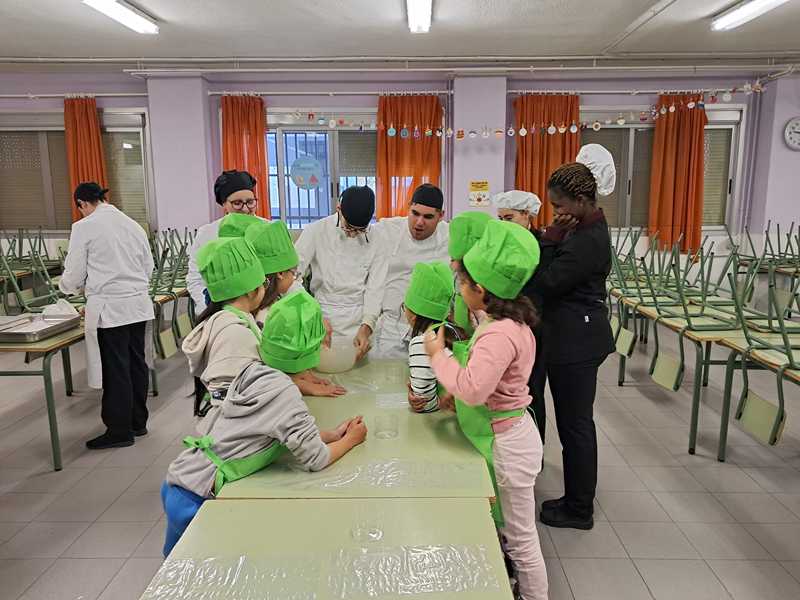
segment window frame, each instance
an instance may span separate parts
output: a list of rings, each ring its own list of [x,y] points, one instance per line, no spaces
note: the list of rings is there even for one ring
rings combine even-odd
[[[743,168],[744,136],[747,125],[747,106],[742,104],[705,105],[708,118],[706,129],[731,129],[731,150],[729,159],[728,190],[725,210],[727,227],[733,235],[741,230],[740,217],[744,201],[741,197]],[[581,121],[590,123],[597,119],[601,121],[612,119],[612,124],[603,124],[603,129],[629,129],[627,164],[623,166],[625,170],[625,188],[620,195],[624,198],[624,224],[610,227],[615,232],[632,227],[640,227],[631,225],[632,170],[635,151],[635,134],[637,129],[655,129],[655,123],[651,122],[642,123],[634,121],[619,125],[615,121],[620,114],[627,118],[630,113],[637,114],[643,111],[649,112],[651,105],[630,105],[592,106],[580,106]],[[726,225],[704,225],[701,230],[712,235],[726,235]],[[619,175],[620,165],[617,165]]]
[[[157,230],[154,178],[153,178],[149,129],[149,116],[147,108],[141,107],[129,108],[105,108],[100,111],[100,123],[101,133],[119,131],[139,131],[142,147],[145,199],[145,208],[147,215],[147,226],[153,231]],[[51,131],[60,132],[66,131],[63,122],[63,109],[38,111],[12,110],[0,110],[0,132],[31,131],[39,133],[40,154],[47,149],[46,133]],[[53,225],[55,218],[52,193],[49,151],[40,157],[43,169],[43,179],[47,217]],[[46,237],[61,238],[69,235],[71,229],[62,229],[42,225],[42,232]],[[140,118],[140,126],[113,124],[114,117],[130,115]],[[3,124],[3,115],[15,115],[20,117],[20,123]],[[60,125],[51,122],[57,114],[60,119]],[[106,115],[113,123],[108,125],[103,122]],[[44,169],[45,163],[47,167],[47,175]],[[44,135],[44,145],[41,144]]]

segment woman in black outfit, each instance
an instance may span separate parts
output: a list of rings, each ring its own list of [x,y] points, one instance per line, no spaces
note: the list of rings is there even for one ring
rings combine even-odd
[[[611,249],[607,223],[601,209],[596,206],[598,187],[593,171],[601,173],[596,167],[577,162],[562,165],[548,179],[548,196],[556,215],[554,224],[546,229],[540,239],[541,253],[540,266],[527,285],[524,293],[540,300],[542,308],[542,330],[544,358],[537,384],[543,386],[542,372],[546,372],[554,402],[556,423],[562,445],[565,497],[543,503],[540,520],[549,526],[588,529],[593,528],[593,507],[597,478],[597,445],[593,408],[599,366],[615,348],[605,305],[606,281],[611,265]],[[602,157],[609,159],[613,174],[613,162],[607,150],[596,145]],[[603,190],[608,187],[608,178],[600,178]]]

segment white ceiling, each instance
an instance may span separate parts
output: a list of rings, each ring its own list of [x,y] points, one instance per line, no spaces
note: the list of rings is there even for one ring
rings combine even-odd
[[[652,7],[668,6],[614,47],[609,53],[691,53],[700,56],[712,52],[800,53],[800,0],[793,0],[769,14],[731,32],[711,33],[709,17],[732,4],[734,0],[534,0],[435,0],[431,33],[412,36],[406,27],[405,0],[139,0],[134,3],[157,19],[162,32],[156,36],[137,35],[76,0],[1,0],[0,5],[0,57],[220,57],[243,56],[276,57],[381,56],[513,56],[599,55]]]

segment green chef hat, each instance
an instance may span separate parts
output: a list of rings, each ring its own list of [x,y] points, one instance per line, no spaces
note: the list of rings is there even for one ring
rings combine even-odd
[[[261,219],[251,214],[235,213],[230,213],[223,218],[219,225],[218,232],[218,236],[222,238],[237,237],[244,237],[245,233],[249,226],[261,222]]]
[[[320,358],[320,346],[325,336],[325,332],[320,305],[307,291],[302,290],[287,295],[272,305],[264,325],[260,348],[260,355],[265,364],[286,373],[297,373],[318,366]]]
[[[404,301],[406,307],[415,314],[437,321],[444,321],[450,313],[450,307],[454,291],[453,275],[448,265],[441,262],[433,262],[429,263],[417,263],[414,267]]]
[[[464,265],[472,279],[498,297],[505,299],[513,299],[517,297],[525,284],[538,266],[540,254],[538,242],[530,232],[516,223],[493,220],[488,223],[480,240],[468,251],[463,260]]]
[[[450,221],[449,228],[449,254],[451,259],[456,260],[462,260],[465,255],[474,244],[479,240],[483,233],[487,223],[493,219],[488,213],[477,211],[467,211],[457,215]]]
[[[265,276],[286,271],[297,267],[299,260],[285,222],[280,221],[260,221],[248,227],[245,233],[245,239],[252,244],[262,264]]]
[[[205,283],[212,301],[219,302],[234,299],[256,289],[264,283],[264,272],[253,247],[242,238],[220,238],[211,241],[202,246],[197,255],[198,268]]]

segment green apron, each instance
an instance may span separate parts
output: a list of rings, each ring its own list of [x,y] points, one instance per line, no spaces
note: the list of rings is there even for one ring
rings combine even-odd
[[[492,507],[492,515],[497,527],[503,527],[504,523],[499,493],[497,486],[494,466],[493,447],[495,436],[492,426],[492,420],[499,419],[524,416],[525,408],[505,411],[491,411],[485,404],[473,406],[467,404],[456,397],[455,402],[457,419],[463,433],[486,460],[495,494],[495,501]],[[468,342],[455,342],[452,349],[454,356],[462,367],[466,366],[471,348],[481,328],[479,327]]]
[[[465,332],[467,336],[471,336],[474,332],[469,310],[463,298],[460,294],[456,294],[454,302],[453,319],[456,326],[457,326]]]
[[[279,458],[288,449],[283,445],[275,443],[263,450],[243,458],[223,460],[211,449],[214,443],[212,436],[207,435],[202,437],[187,436],[182,443],[188,447],[201,450],[211,462],[215,464],[217,468],[215,477],[214,494],[218,495],[225,483],[231,482],[248,476],[265,468]],[[224,309],[236,315],[254,334],[260,344],[262,333],[248,316],[244,312],[230,305],[226,305]]]
[[[249,319],[246,313],[230,305],[225,305],[224,310],[226,310],[237,316],[251,331],[256,337],[259,344],[261,343],[262,333],[258,328],[253,319]]]
[[[275,443],[263,450],[243,458],[222,460],[212,449],[214,442],[211,436],[207,435],[202,437],[187,436],[182,443],[188,447],[201,450],[211,462],[215,464],[217,468],[215,477],[214,494],[218,495],[225,483],[232,482],[246,477],[267,467],[281,456],[287,449],[284,445]]]

